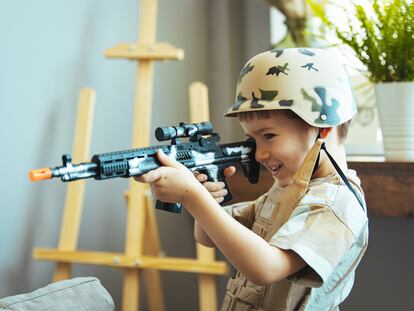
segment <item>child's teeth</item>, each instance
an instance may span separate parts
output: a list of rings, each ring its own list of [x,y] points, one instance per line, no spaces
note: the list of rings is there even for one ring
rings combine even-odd
[[[273,171],[277,171],[281,166],[282,165],[277,165],[279,166],[273,167]]]

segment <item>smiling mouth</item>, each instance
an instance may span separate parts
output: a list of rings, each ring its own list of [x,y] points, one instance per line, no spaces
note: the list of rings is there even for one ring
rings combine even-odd
[[[280,164],[276,166],[267,166],[266,164],[266,168],[271,172],[273,176],[276,176],[277,174],[283,166],[283,164]]]

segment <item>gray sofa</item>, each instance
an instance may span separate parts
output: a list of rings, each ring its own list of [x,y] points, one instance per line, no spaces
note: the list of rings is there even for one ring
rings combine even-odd
[[[10,310],[21,311],[41,311],[69,311],[73,310],[80,311],[112,311],[115,309],[113,299],[97,278],[93,277],[80,277],[53,283],[29,293],[6,297],[0,300],[0,311]]]

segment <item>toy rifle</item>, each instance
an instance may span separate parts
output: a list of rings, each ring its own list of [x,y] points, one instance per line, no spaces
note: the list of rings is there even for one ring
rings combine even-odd
[[[72,164],[70,153],[62,156],[62,166],[32,170],[29,174],[30,180],[35,181],[60,177],[62,181],[66,182],[89,178],[100,180],[121,177],[125,178],[142,175],[163,165],[156,159],[156,153],[159,148],[171,158],[182,164],[193,172],[197,171],[207,175],[209,181],[223,181],[228,192],[222,203],[226,203],[233,198],[224,175],[224,169],[229,166],[240,165],[245,175],[251,183],[257,183],[259,176],[259,164],[255,159],[255,144],[253,140],[224,144],[219,144],[220,138],[219,134],[213,132],[213,128],[211,122],[203,122],[199,123],[180,123],[179,126],[158,127],[155,132],[155,136],[158,141],[171,140],[171,145],[163,145],[140,148],[94,155],[90,161],[77,164]],[[182,206],[177,203],[167,203],[156,201],[156,208],[180,214]],[[180,138],[189,138],[187,142],[181,142]]]

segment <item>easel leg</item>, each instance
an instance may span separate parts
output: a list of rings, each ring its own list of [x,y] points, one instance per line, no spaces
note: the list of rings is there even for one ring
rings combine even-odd
[[[213,311],[217,310],[217,299],[216,284],[216,280],[215,276],[211,275],[204,274],[200,274],[199,279],[199,303],[200,311]],[[205,261],[215,261],[215,249],[208,248],[198,243],[197,244],[197,259]]]
[[[56,263],[55,269],[52,281],[55,282],[62,280],[69,279],[71,276],[71,264],[67,263],[63,263],[57,262],[59,263]]]
[[[147,295],[149,310],[154,311],[161,311],[165,310],[163,289],[162,287],[161,274],[159,270],[145,270],[144,275],[145,285],[147,289]],[[146,206],[145,204],[146,212],[146,232],[144,244],[145,250],[145,254],[149,255],[160,256],[160,242],[153,204],[153,200],[149,194],[146,198]]]
[[[85,180],[80,180],[68,185],[63,216],[58,245],[59,250],[75,250],[77,246],[78,237],[83,206],[83,202],[85,187]],[[93,116],[96,96],[95,90],[88,88],[82,88],[80,92],[76,121],[75,134],[73,146],[73,160],[77,162],[87,161],[89,156],[89,149],[91,137]],[[53,279],[53,281],[57,281],[70,278],[71,272],[71,263],[56,263]]]
[[[136,269],[125,269],[124,282],[123,292],[122,305],[122,311],[139,311],[139,294],[140,290],[139,285],[140,275],[140,271]]]
[[[146,202],[145,195],[148,191],[147,186],[131,180],[130,185],[130,190],[127,204],[128,208],[127,213],[127,223],[126,238],[125,253],[128,255],[134,256],[139,259],[143,253],[143,242],[145,227],[146,212],[145,207]],[[139,311],[139,301],[140,289],[139,285],[141,270],[135,269],[126,269],[124,279],[122,311]]]
[[[189,88],[190,118],[191,122],[200,122],[209,120],[209,114],[208,91],[206,85],[200,82],[193,82]],[[215,276],[204,274],[200,274],[199,279],[199,305],[200,311],[213,311],[217,310],[217,302],[216,281]],[[205,247],[197,242],[197,259],[202,261],[213,262],[215,261],[215,249]]]

